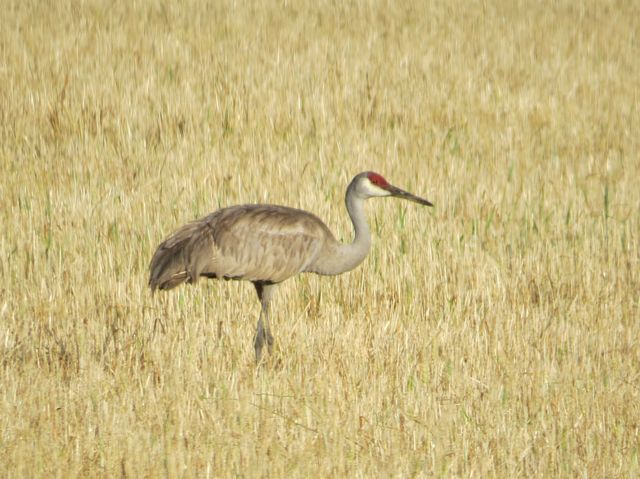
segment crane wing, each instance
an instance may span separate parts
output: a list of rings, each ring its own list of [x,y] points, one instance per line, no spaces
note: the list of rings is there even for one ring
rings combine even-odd
[[[151,288],[170,289],[185,281],[195,282],[199,276],[256,281],[280,282],[302,271],[316,260],[327,240],[335,240],[326,226],[315,216],[302,210],[272,205],[245,205],[221,209],[201,219],[183,226],[160,245],[152,260],[150,284]]]

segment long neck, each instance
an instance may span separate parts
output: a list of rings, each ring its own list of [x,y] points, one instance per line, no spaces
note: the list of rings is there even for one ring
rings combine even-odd
[[[350,269],[354,268],[362,262],[369,252],[371,244],[371,235],[369,226],[365,216],[364,205],[364,200],[356,195],[353,189],[349,188],[346,195],[345,201],[348,213],[351,219],[354,229],[354,239],[352,243],[340,246],[344,251],[346,256],[351,258],[354,263]]]
[[[369,252],[371,244],[371,236],[369,226],[365,218],[364,205],[364,200],[356,194],[354,185],[352,183],[347,190],[345,201],[346,207],[354,227],[354,239],[351,243],[343,244],[337,244],[336,248],[331,257],[323,260],[322,274],[334,275],[342,273],[353,269],[363,261]]]

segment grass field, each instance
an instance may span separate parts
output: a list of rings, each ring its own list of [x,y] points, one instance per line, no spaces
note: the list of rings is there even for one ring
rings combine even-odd
[[[0,28],[0,477],[638,477],[640,464],[640,4],[632,1],[439,1],[418,5],[413,2],[193,2],[5,1]],[[350,241],[352,232],[342,199],[350,177],[370,168],[397,185],[435,202],[434,210],[395,200],[371,200],[367,206],[374,237],[372,252],[357,270],[333,279],[306,275],[284,282],[274,302],[275,355],[257,369],[252,343],[259,306],[251,283],[205,281],[152,297],[147,287],[149,261],[157,244],[177,226],[225,205],[266,202],[305,208],[323,218],[339,239]]]

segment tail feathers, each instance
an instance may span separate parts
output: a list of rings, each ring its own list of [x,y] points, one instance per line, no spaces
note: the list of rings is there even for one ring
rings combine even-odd
[[[165,290],[171,289],[188,280],[190,275],[188,273],[186,267],[186,262],[184,261],[182,251],[176,251],[175,248],[167,248],[161,245],[155,253],[151,262],[150,269],[149,286],[153,292],[157,289]]]
[[[164,275],[159,278],[155,279],[150,279],[149,285],[153,293],[157,289],[163,290],[167,290],[172,289],[178,286],[184,282],[189,280],[189,274],[185,271],[181,271],[168,276]]]
[[[185,247],[188,245],[188,239],[181,241],[174,241],[170,238],[159,246],[152,259],[150,266],[149,286],[153,292],[157,289],[164,290],[168,290],[176,287],[186,281],[193,282],[188,266],[188,252]]]
[[[195,283],[202,272],[206,267],[206,260],[207,256],[203,248],[208,242],[206,237],[203,233],[205,229],[203,224],[195,222],[184,226],[159,245],[151,261],[150,268],[149,286],[153,293],[156,289],[165,290],[172,289],[185,282]]]

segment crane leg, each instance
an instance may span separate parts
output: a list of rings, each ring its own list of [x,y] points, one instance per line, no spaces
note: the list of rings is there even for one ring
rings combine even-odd
[[[269,320],[269,303],[272,295],[275,290],[276,286],[275,284],[269,284],[261,282],[253,282],[261,304],[261,311],[257,325],[254,343],[256,358],[256,362],[260,362],[263,347],[266,342],[270,354],[271,354],[273,342],[273,337],[271,334]]]

